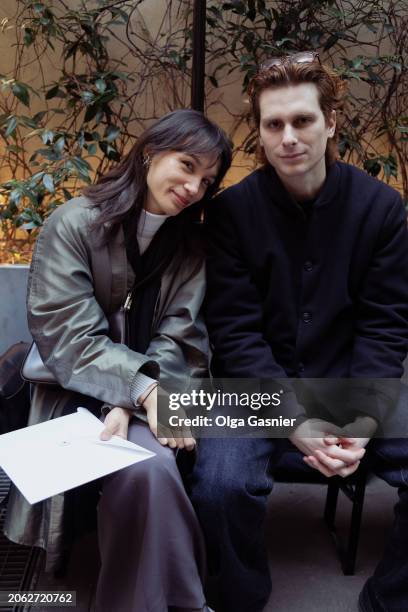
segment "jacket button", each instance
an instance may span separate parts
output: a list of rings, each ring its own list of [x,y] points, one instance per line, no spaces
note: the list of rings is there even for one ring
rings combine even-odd
[[[312,271],[313,269],[313,263],[309,260],[304,263],[304,270],[307,271]]]
[[[312,314],[309,312],[305,312],[302,314],[302,318],[305,323],[309,323],[312,322]]]

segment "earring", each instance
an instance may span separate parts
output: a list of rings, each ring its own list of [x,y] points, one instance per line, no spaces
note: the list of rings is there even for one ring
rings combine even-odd
[[[147,153],[145,154],[144,154],[142,158],[142,162],[143,166],[148,170],[151,164],[151,158],[149,154]]]

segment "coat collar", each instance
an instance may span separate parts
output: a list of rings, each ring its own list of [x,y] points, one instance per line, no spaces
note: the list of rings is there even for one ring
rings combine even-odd
[[[289,212],[302,212],[300,206],[293,197],[288,192],[283,185],[274,168],[270,164],[260,170],[264,175],[266,182],[266,189],[274,203]],[[329,167],[323,187],[316,199],[313,206],[317,209],[327,206],[338,200],[341,188],[341,164],[338,162]]]

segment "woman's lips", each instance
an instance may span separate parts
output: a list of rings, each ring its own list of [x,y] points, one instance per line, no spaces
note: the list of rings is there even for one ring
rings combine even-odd
[[[189,204],[189,200],[186,199],[181,196],[176,192],[173,190],[172,192],[176,199],[179,206],[183,208],[187,207]]]

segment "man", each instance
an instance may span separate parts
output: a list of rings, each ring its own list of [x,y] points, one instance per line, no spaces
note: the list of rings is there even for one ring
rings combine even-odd
[[[211,245],[208,262],[207,324],[213,348],[212,374],[219,378],[288,379],[281,405],[286,415],[297,419],[288,440],[256,438],[202,439],[193,479],[193,499],[207,540],[210,569],[217,578],[220,607],[224,612],[257,612],[263,610],[271,590],[263,530],[266,501],[273,484],[273,468],[290,442],[303,452],[305,463],[326,475],[348,476],[357,469],[363,456],[377,474],[399,490],[400,500],[388,550],[359,597],[360,610],[367,612],[408,610],[408,446],[403,439],[370,439],[391,408],[388,393],[352,392],[341,423],[333,425],[330,418],[308,419],[292,388],[290,378],[370,380],[400,379],[408,343],[408,240],[406,215],[398,192],[350,165],[335,161],[337,122],[336,112],[342,108],[345,84],[331,69],[321,65],[317,54],[308,52],[269,61],[254,77],[249,88],[253,116],[256,121],[264,166],[222,193],[210,211],[208,222]]]

